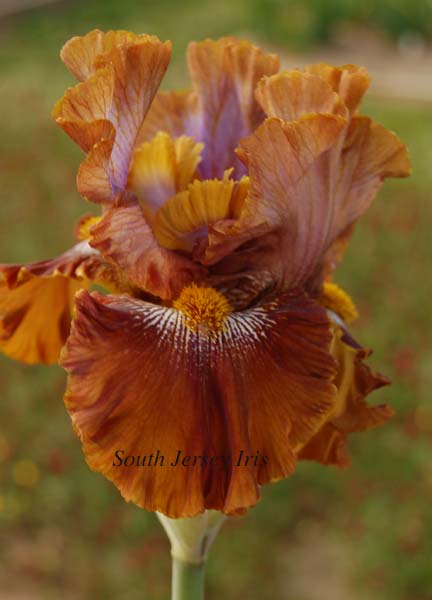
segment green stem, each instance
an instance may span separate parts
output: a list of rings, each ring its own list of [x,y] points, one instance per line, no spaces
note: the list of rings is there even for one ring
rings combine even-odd
[[[205,565],[204,561],[198,564],[195,564],[183,561],[177,558],[173,558],[172,563],[172,600],[204,600]]]

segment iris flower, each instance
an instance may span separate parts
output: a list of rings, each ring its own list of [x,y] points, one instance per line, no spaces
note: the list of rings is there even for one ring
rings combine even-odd
[[[76,227],[77,243],[60,257],[37,263],[0,266],[0,349],[8,356],[29,363],[57,361],[63,346],[60,362],[69,374],[65,402],[89,466],[113,482],[127,501],[174,518],[194,516],[210,508],[230,515],[241,514],[259,500],[260,486],[292,475],[298,460],[309,459],[328,465],[347,465],[347,434],[372,428],[386,421],[393,412],[387,405],[369,406],[364,398],[389,381],[364,363],[370,352],[352,339],[347,325],[357,314],[351,298],[332,281],[334,268],[341,259],[358,218],[366,211],[385,178],[407,176],[410,170],[406,148],[394,134],[357,111],[370,79],[364,67],[317,64],[301,70],[279,72],[279,59],[247,42],[232,37],[189,44],[187,56],[192,88],[178,93],[157,91],[170,60],[171,45],[153,36],[96,30],[67,42],[60,55],[79,83],[68,90],[52,111],[56,122],[87,154],[76,178],[81,196],[101,206],[101,216],[84,216]],[[117,465],[115,457],[117,450],[133,456],[165,455],[166,465],[152,468]],[[201,462],[180,468],[167,463],[180,451],[190,457],[233,457],[217,468]],[[88,289],[95,283],[105,288],[106,294]],[[234,463],[240,454],[251,459]]]

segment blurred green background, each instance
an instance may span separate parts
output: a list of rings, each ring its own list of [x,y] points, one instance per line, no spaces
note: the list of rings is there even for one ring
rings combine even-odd
[[[330,57],[341,63],[354,59],[370,68],[377,88],[364,103],[362,110],[397,132],[409,147],[415,172],[409,180],[388,182],[358,229],[336,280],[354,297],[362,314],[353,331],[360,341],[376,350],[371,363],[394,380],[393,387],[377,392],[370,400],[391,403],[398,413],[391,423],[377,430],[351,437],[352,467],[342,471],[303,462],[291,479],[263,489],[263,501],[245,517],[228,523],[215,543],[208,570],[208,598],[232,600],[432,600],[432,401],[431,297],[432,71],[429,46],[432,29],[432,2],[424,0],[334,0],[330,1],[222,0],[215,2],[162,0],[78,0],[53,4],[15,13],[20,0],[2,0],[0,7],[0,262],[28,261],[54,256],[71,245],[74,219],[90,208],[75,190],[75,173],[81,157],[75,146],[50,119],[51,106],[73,82],[57,56],[61,46],[69,37],[94,28],[125,28],[174,40],[174,56],[164,87],[187,86],[184,52],[188,40],[237,33],[280,52],[290,67]],[[123,502],[115,488],[86,466],[62,402],[65,377],[58,367],[24,367],[0,356],[0,600],[94,600],[166,600],[169,595],[169,545],[155,517]]]

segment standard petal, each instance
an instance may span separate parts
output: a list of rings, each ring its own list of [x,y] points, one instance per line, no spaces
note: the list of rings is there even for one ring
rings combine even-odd
[[[328,83],[320,76],[295,70],[296,71],[287,71],[268,77],[263,77],[257,85],[256,96],[259,103],[267,116],[280,118],[285,121],[294,121],[305,115],[317,113],[326,114],[337,114],[347,117],[347,109],[338,94],[334,92]]]
[[[237,160],[234,151],[240,139],[250,133],[263,120],[264,115],[255,100],[254,93],[256,84],[263,75],[271,75],[279,69],[279,60],[277,56],[265,53],[250,43],[232,38],[223,38],[217,41],[207,40],[198,43],[194,42],[188,46],[188,63],[194,89],[198,99],[198,117],[192,131],[185,132],[204,144],[203,159],[198,168],[202,179],[221,178],[226,168],[234,167],[237,178],[244,173],[244,168]]]
[[[102,139],[93,146],[86,159],[81,164],[77,176],[77,187],[81,195],[86,198],[95,202],[104,203],[113,199],[114,189],[112,173],[113,166],[111,160],[112,149],[113,145],[112,140],[108,139]]]
[[[199,110],[198,99],[194,91],[181,91],[158,92],[155,97],[140,131],[139,137],[137,141],[139,143],[150,140],[160,131],[164,131],[174,138],[184,135],[192,136],[196,128],[195,126]]]
[[[76,36],[70,39],[63,47],[60,54],[63,61],[72,74],[80,81],[84,81],[96,72],[97,68],[95,64],[96,59],[99,55],[104,54],[121,45],[138,43],[151,37],[145,34],[138,35],[131,32],[122,30],[103,32],[100,30],[96,29],[91,31],[84,36]]]
[[[339,175],[335,191],[336,219],[336,237],[342,233],[344,229],[353,223],[368,208],[386,177],[407,177],[411,171],[410,162],[406,146],[399,140],[395,134],[379,124],[364,116],[354,116],[349,126],[340,158]]]
[[[332,220],[331,185],[328,175],[328,152],[337,142],[339,136],[345,125],[345,120],[338,115],[317,115],[303,117],[298,121],[286,123],[274,118],[266,120],[253,135],[241,142],[239,155],[248,167],[250,179],[250,191],[239,221],[223,231],[221,227],[209,247],[207,254],[209,261],[215,262],[222,254],[232,250],[232,243],[238,240],[242,245],[248,239],[270,233],[276,239],[272,241],[274,251],[268,262],[268,268],[274,272],[274,278],[288,287],[296,287],[302,284],[313,272],[323,252],[330,242]],[[252,244],[247,251],[255,254],[255,249]],[[247,252],[242,255],[248,260]]]
[[[203,277],[205,270],[187,258],[161,247],[158,243],[151,228],[144,217],[143,212],[139,204],[135,203],[127,206],[116,206],[107,211],[98,224],[91,228],[91,245],[102,253],[104,257],[120,268],[127,280],[139,288],[155,296],[165,299],[171,299],[179,294],[182,288],[193,281],[198,281]]]
[[[329,84],[332,89],[338,94],[351,113],[355,112],[368,88],[371,80],[370,76],[365,68],[349,64],[337,67],[323,63],[308,65],[305,70],[309,73],[316,75],[320,77]]]
[[[292,295],[270,298],[260,306],[245,312],[230,314],[215,338],[188,327],[181,311],[122,297],[91,295],[82,291],[77,300],[77,315],[61,362],[69,374],[65,402],[81,440],[88,464],[115,483],[125,498],[149,510],[157,510],[172,517],[188,517],[211,507],[229,514],[254,505],[259,497],[258,486],[290,475],[295,466],[293,448],[309,440],[326,418],[334,403],[334,363],[328,352],[329,327],[325,312],[310,300]],[[143,467],[117,466],[116,451],[123,456],[164,456],[164,464]],[[188,466],[169,466],[180,450],[182,456],[190,456]],[[215,464],[203,466],[201,457],[220,457]]]
[[[387,405],[368,406],[365,398],[373,391],[389,384],[389,380],[382,375],[371,370],[369,366],[363,362],[370,355],[371,351],[361,347],[343,330],[336,326],[331,347],[331,352],[338,365],[338,371],[334,381],[337,391],[337,399],[332,412],[326,424],[299,452],[299,458],[313,460],[326,464],[334,464],[340,466],[346,466],[349,462],[347,447],[347,437],[349,433],[364,431],[378,426],[384,423],[392,417],[395,412]]]
[[[58,258],[25,265],[0,265],[0,351],[10,357],[29,364],[40,362],[50,364],[56,362],[60,351],[69,333],[73,297],[77,290],[88,285],[88,273],[95,273],[96,252],[86,242],[82,242]]]
[[[318,294],[324,280],[331,281],[334,271],[342,260],[351,238],[355,229],[355,223],[352,223],[345,228],[335,239],[330,246],[324,257],[323,262],[324,267],[317,282],[318,284]]]
[[[395,134],[367,117],[354,115],[343,137],[341,148],[334,149],[334,159],[337,163],[337,175],[333,192],[334,218],[332,241],[322,260],[322,269],[308,285],[313,288],[321,285],[323,279],[330,279],[335,268],[341,261],[348,245],[358,219],[370,206],[385,179],[389,177],[407,177],[412,172],[407,147],[399,140]]]
[[[391,132],[367,118],[356,115],[356,110],[369,83],[369,77],[365,69],[349,65],[340,68],[322,64],[309,66],[305,71],[286,72],[262,79],[257,86],[257,98],[267,113],[288,121],[293,125],[304,120],[308,113],[323,117],[330,114],[339,115],[340,123],[345,122],[328,146],[325,155],[305,163],[304,156],[313,156],[313,146],[306,135],[287,152],[282,148],[288,144],[279,136],[272,136],[278,126],[264,124],[256,133],[240,143],[239,156],[246,160],[251,181],[251,196],[245,204],[248,208],[243,216],[255,214],[255,218],[247,218],[250,223],[262,221],[265,212],[267,222],[274,224],[277,220],[271,210],[282,215],[280,237],[288,243],[293,242],[293,247],[282,245],[275,251],[276,259],[283,254],[290,263],[285,265],[274,262],[272,270],[281,272],[286,285],[305,285],[312,291],[319,289],[324,278],[328,278],[341,259],[357,220],[369,206],[386,177],[404,177],[410,174],[410,163],[405,145]],[[217,257],[235,241],[232,234],[236,229],[246,231],[241,222],[232,229],[222,224],[210,242],[207,254],[208,258]],[[304,174],[294,186],[290,173],[299,167],[304,170]],[[282,231],[292,228],[286,238]],[[292,206],[297,214],[293,219]],[[287,220],[283,226],[284,212]]]
[[[154,36],[137,36],[123,32],[110,32],[106,34],[96,31],[83,38],[75,38],[64,47],[62,56],[66,63],[83,83],[69,90],[54,108],[53,115],[57,122],[89,155],[81,167],[78,179],[79,192],[95,202],[109,202],[125,188],[132,154],[147,112],[167,67],[170,56],[170,44],[161,42]]]
[[[366,117],[354,116],[346,130],[346,120],[337,115],[315,114],[287,124],[277,119],[269,119],[251,136],[240,143],[239,155],[248,167],[251,190],[240,220],[233,227],[221,228],[208,248],[208,258],[217,257],[231,245],[237,234],[242,242],[248,229],[253,233],[256,226],[266,224],[268,231],[277,231],[281,241],[273,261],[274,275],[288,286],[298,286],[330,269],[327,260],[334,261],[340,253],[341,246],[356,219],[367,209],[384,179],[390,176],[401,177],[409,174],[410,168],[406,147],[395,135]],[[332,252],[331,247],[334,242],[337,246]]]

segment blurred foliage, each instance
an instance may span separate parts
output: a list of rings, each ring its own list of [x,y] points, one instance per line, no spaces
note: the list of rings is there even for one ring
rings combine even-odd
[[[253,23],[256,29],[275,41],[287,43],[291,46],[304,47],[329,42],[337,26],[349,24],[373,26],[395,40],[405,33],[417,33],[428,39],[432,38],[432,0],[358,0],[279,0],[251,0]]]
[[[398,133],[410,148],[415,172],[409,180],[388,182],[358,228],[336,279],[355,299],[362,315],[353,332],[359,340],[376,350],[371,362],[395,381],[392,387],[377,392],[370,400],[391,403],[398,413],[391,423],[375,431],[351,436],[352,467],[344,472],[304,462],[290,479],[263,489],[263,501],[245,518],[229,521],[214,545],[209,566],[209,600],[222,597],[228,600],[317,600],[432,600],[432,471],[430,461],[432,446],[432,408],[430,393],[432,383],[430,241],[432,172],[431,159],[432,122],[429,107],[374,99],[366,102],[362,110]],[[64,374],[56,367],[25,367],[0,356],[0,599],[63,600],[163,600],[169,596],[169,546],[154,516],[123,502],[115,488],[86,466],[61,400],[64,388]],[[251,23],[261,22],[251,29],[252,36],[270,30],[274,14],[264,12],[259,20],[247,0],[210,2],[162,0],[147,1],[85,0],[30,12],[0,23],[0,109],[3,116],[0,140],[0,261],[26,261],[54,256],[71,245],[73,221],[90,208],[76,193],[75,174],[81,157],[79,151],[49,118],[50,109],[72,80],[57,55],[65,39],[95,27],[122,27],[156,34],[174,40],[174,57],[165,86],[187,86],[183,50],[190,39],[227,34],[247,35]]]

